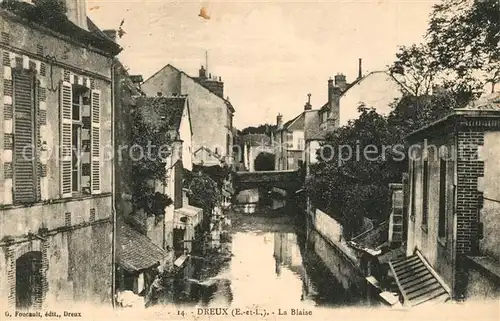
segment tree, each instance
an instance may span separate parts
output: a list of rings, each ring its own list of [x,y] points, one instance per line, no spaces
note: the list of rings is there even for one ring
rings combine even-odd
[[[444,0],[439,4],[434,6],[424,43],[400,48],[396,56],[397,60],[390,69],[395,78],[399,80],[409,93],[417,97],[429,94],[434,85],[439,85],[453,94],[457,107],[464,105],[481,94],[486,84],[491,83],[493,92],[494,86],[500,79],[500,48],[498,44],[500,40],[500,5],[498,1],[492,0],[475,1],[471,0]]]
[[[206,224],[210,221],[207,218],[211,217],[213,209],[221,206],[222,198],[221,190],[218,186],[216,181],[212,179],[209,175],[200,170],[198,170],[187,177],[184,184],[189,191],[189,203],[194,206],[202,208],[204,215]]]
[[[172,146],[173,141],[168,134],[168,126],[166,123],[156,124],[146,121],[143,115],[139,109],[132,110],[132,141],[134,148],[131,150],[133,159],[131,172],[132,182],[132,201],[136,210],[143,209],[147,215],[153,215],[159,218],[165,214],[165,208],[173,203],[173,201],[170,196],[160,193],[155,190],[155,183],[166,184],[166,158],[168,155],[162,155],[160,151],[162,146]],[[148,151],[146,155],[143,151]]]
[[[390,127],[386,118],[378,113],[373,109],[361,105],[359,108],[360,114],[359,118],[340,128],[327,136],[325,141],[322,145],[319,160],[311,169],[312,175],[306,182],[306,189],[314,203],[336,218],[341,220],[348,234],[356,232],[361,227],[363,217],[369,217],[376,220],[383,220],[387,214],[387,202],[389,195],[388,183],[400,181],[404,165],[402,162],[395,162],[393,150],[383,150],[387,146],[395,147],[399,138],[394,133],[394,128]],[[404,152],[404,148],[400,146],[400,152]],[[324,153],[329,149],[331,153]]]
[[[417,97],[408,95],[403,97],[394,107],[393,111],[386,117],[378,114],[374,109],[359,105],[360,116],[346,125],[327,135],[319,154],[319,162],[311,166],[311,175],[306,179],[305,189],[314,204],[341,222],[347,237],[360,232],[365,217],[379,221],[387,220],[389,212],[389,183],[401,182],[403,174],[408,166],[407,149],[403,139],[407,134],[444,116],[453,109],[455,102],[452,95],[444,91],[435,94]]]
[[[272,132],[275,132],[277,127],[276,125],[266,124],[261,124],[263,125],[254,126],[250,126],[245,128],[238,133],[239,135],[256,134],[265,134],[269,136],[270,136]]]
[[[500,80],[500,48],[498,44],[500,40],[500,2],[496,0],[444,0],[439,4],[435,5],[431,16],[427,35],[429,47],[438,64],[448,71],[459,90],[476,92],[478,89],[482,89],[486,83],[494,84]]]
[[[254,163],[254,167],[256,171],[261,171],[274,170],[275,166],[275,155],[271,153],[265,152],[260,152],[255,159]]]
[[[408,94],[415,96],[426,95],[430,94],[436,77],[438,73],[438,65],[431,55],[429,47],[423,44],[415,45],[416,44],[409,46],[402,46],[396,54],[397,59],[394,64],[390,69],[391,74],[398,80]]]

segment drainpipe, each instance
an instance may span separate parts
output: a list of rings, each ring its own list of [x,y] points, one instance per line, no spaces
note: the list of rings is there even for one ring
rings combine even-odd
[[[112,169],[111,174],[112,196],[111,194],[112,208],[112,225],[113,223],[112,232],[112,307],[115,308],[116,304],[115,300],[116,286],[116,234],[117,224],[116,219],[115,192],[115,125],[115,72],[116,62],[114,58],[112,58],[111,71],[111,116],[112,120],[111,125],[111,142],[113,155],[111,165]]]

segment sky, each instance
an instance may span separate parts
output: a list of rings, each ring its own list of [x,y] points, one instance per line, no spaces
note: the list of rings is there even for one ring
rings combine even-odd
[[[358,73],[358,57],[363,59],[363,73],[384,69],[394,61],[398,46],[421,42],[426,31],[429,15],[436,0],[361,0],[301,1],[281,0],[252,1],[148,0],[87,0],[88,14],[101,29],[118,29],[122,20],[125,33],[117,42],[125,49],[119,57],[131,74],[140,74],[146,79],[168,63],[196,77],[200,66],[206,64],[205,51],[208,51],[208,72],[224,80],[224,92],[235,108],[234,125],[239,129],[266,123],[276,124],[276,114],[281,113],[286,121],[300,114],[310,92],[312,108],[320,108],[327,100],[327,80],[338,73],[345,74],[348,82],[354,80]],[[202,7],[206,8],[210,19],[203,19],[198,16]]]

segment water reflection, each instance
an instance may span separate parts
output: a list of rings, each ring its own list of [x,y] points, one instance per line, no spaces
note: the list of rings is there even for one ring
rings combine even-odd
[[[343,306],[361,303],[359,289],[356,284],[353,272],[349,270],[349,266],[325,240],[312,230],[307,233],[296,226],[297,219],[283,212],[270,212],[260,211],[254,214],[230,213],[233,224],[230,235],[224,243],[221,238],[222,252],[214,255],[201,254],[192,256],[184,270],[183,277],[177,278],[178,284],[177,290],[173,293],[175,304],[215,307],[260,308],[271,309],[286,308],[309,309],[316,306]]]
[[[197,283],[198,301],[200,305],[217,307],[226,306],[270,308],[295,306],[299,308],[311,307],[319,305],[335,305],[346,304],[346,292],[341,285],[331,274],[314,253],[306,252],[304,242],[299,239],[295,233],[269,233],[239,232],[234,235],[232,241],[233,257],[228,266],[221,271],[217,276],[206,281]]]

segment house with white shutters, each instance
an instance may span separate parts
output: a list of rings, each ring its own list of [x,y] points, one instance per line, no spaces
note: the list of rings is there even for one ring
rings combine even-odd
[[[86,1],[67,0],[47,11],[45,0],[35,4],[11,1],[0,3],[0,51],[2,66],[0,70],[0,287],[0,306],[21,309],[35,309],[76,302],[110,303],[112,298],[113,255],[112,158],[104,154],[112,151],[113,117],[111,98],[112,59],[122,49],[86,17]]]

